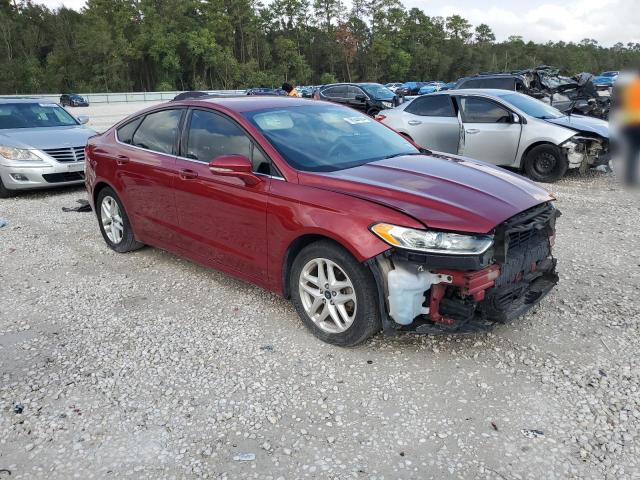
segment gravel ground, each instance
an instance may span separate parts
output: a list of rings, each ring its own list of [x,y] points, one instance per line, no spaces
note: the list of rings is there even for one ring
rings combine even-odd
[[[323,344],[306,331],[287,300],[151,247],[124,256],[107,249],[92,213],[61,212],[86,194],[79,188],[33,193],[0,202],[0,217],[9,223],[0,232],[0,478],[224,478],[415,479],[434,478],[493,479],[640,478],[640,233],[639,201],[619,188],[610,174],[573,175],[552,186],[564,215],[559,219],[556,249],[562,282],[535,310],[513,324],[477,336],[378,336],[358,348],[346,349]]]

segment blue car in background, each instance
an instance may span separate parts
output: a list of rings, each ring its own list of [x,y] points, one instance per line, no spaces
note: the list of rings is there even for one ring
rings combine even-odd
[[[422,95],[432,93],[438,91],[440,91],[445,84],[444,82],[438,81],[430,81],[420,88],[418,92],[418,95]]]
[[[596,87],[613,87],[619,75],[619,71],[606,71],[597,76],[594,77],[592,81]]]

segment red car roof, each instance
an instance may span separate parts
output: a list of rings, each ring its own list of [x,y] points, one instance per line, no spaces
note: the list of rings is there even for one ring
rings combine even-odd
[[[190,99],[179,102],[175,102],[176,104],[197,105],[215,104],[233,111],[240,112],[255,111],[270,108],[300,106],[319,103],[314,100],[295,97],[277,96],[237,96],[235,97],[213,97],[197,99]]]

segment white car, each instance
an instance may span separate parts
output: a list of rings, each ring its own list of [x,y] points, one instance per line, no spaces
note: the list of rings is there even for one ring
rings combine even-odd
[[[74,117],[58,104],[46,100],[30,98],[7,98],[0,98],[0,198],[8,197],[19,191],[65,185],[80,184],[84,182],[84,148],[88,138],[97,133],[84,125],[89,119],[85,116]]]
[[[380,121],[422,146],[432,150],[461,155],[501,166],[524,170],[528,176],[537,181],[552,182],[561,178],[569,168],[586,168],[609,163],[609,122],[595,118],[576,115],[569,116],[550,106],[529,96],[508,90],[476,89],[463,89],[438,92],[417,97],[393,109],[383,111],[377,117]]]

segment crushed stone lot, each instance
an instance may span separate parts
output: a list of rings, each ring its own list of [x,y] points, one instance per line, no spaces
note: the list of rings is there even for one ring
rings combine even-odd
[[[322,344],[303,327],[289,302],[265,291],[151,247],[121,255],[106,248],[93,213],[61,212],[86,195],[82,187],[34,193],[0,201],[0,217],[9,223],[0,232],[0,479],[118,478],[405,479],[445,478],[494,479],[640,478],[640,211],[638,199],[620,188],[611,174],[594,173],[587,175],[575,173],[549,187],[557,196],[563,215],[558,221],[556,251],[562,283],[533,311],[512,324],[476,336],[377,336],[360,347],[348,349]]]

